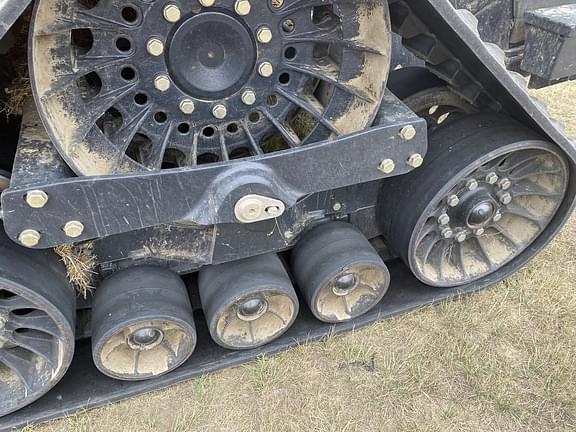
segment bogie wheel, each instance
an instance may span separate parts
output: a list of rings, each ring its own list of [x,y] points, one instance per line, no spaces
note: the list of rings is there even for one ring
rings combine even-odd
[[[390,28],[387,3],[383,1],[359,0],[331,0],[319,2],[292,0],[255,1],[237,0],[158,2],[146,0],[39,0],[36,8],[31,41],[31,65],[33,89],[41,116],[52,139],[67,162],[78,174],[97,175],[197,165],[261,155],[363,129],[371,123],[378,109],[388,76],[390,52]]]
[[[0,417],[13,412],[31,403],[46,393],[63,377],[71,362],[74,350],[75,302],[75,294],[65,278],[65,271],[60,268],[57,258],[46,252],[31,255],[0,245]],[[2,242],[8,242],[8,239],[2,236]]]
[[[428,285],[442,287],[457,286],[489,279],[494,282],[513,272],[535,255],[538,250],[551,239],[568,214],[573,191],[568,164],[561,151],[531,131],[506,118],[489,114],[475,114],[458,119],[437,129],[430,137],[430,152],[424,166],[416,173],[385,184],[382,193],[386,199],[381,211],[385,234],[392,247],[404,260],[419,279]]]

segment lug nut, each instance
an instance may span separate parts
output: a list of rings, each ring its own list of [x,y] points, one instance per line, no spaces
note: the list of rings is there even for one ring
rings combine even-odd
[[[174,23],[178,22],[181,18],[181,12],[179,7],[175,5],[171,4],[166,6],[165,7],[163,11],[163,15],[166,21],[171,22],[169,23]]]
[[[487,174],[486,179],[485,177],[486,182],[492,185],[496,184],[497,183],[499,178],[497,174],[494,172],[490,172],[492,173]]]
[[[182,113],[187,114],[191,114],[195,111],[195,106],[194,102],[190,99],[184,99],[180,102],[179,107]]]
[[[249,105],[250,106],[255,104],[256,102],[256,95],[254,91],[252,90],[245,90],[242,95],[242,101],[245,105]]]
[[[32,229],[29,229],[22,231],[18,237],[19,242],[24,246],[30,248],[37,246],[39,243],[41,238],[41,234],[37,231]]]
[[[67,237],[74,238],[80,237],[83,234],[84,230],[84,226],[81,222],[77,221],[69,221],[64,225],[63,230]]]
[[[469,191],[472,191],[477,189],[479,185],[478,184],[477,180],[473,179],[471,179],[467,181],[466,186]]]
[[[494,215],[493,220],[495,222],[499,222],[502,218],[503,217],[501,213],[499,212],[498,212]]]
[[[451,228],[447,227],[441,231],[441,236],[445,239],[449,239],[453,237],[453,231]]]
[[[414,153],[416,154],[413,154],[408,158],[407,163],[408,165],[414,168],[418,168],[422,165],[424,161],[423,156],[418,153]]]
[[[483,228],[479,228],[475,230],[474,229],[474,234],[477,236],[481,236],[485,233],[485,229]]]
[[[234,7],[236,13],[241,16],[245,16],[249,14],[251,10],[251,5],[249,1],[247,0],[236,0]]]
[[[38,209],[43,207],[47,204],[48,200],[48,195],[44,191],[38,190],[34,190],[27,193],[25,197],[25,200],[29,207]]]
[[[447,198],[447,204],[451,207],[455,207],[459,205],[460,201],[459,197],[456,195],[452,195]]]
[[[162,92],[164,92],[168,91],[171,85],[170,79],[165,75],[161,75],[156,77],[154,81],[154,85],[156,89]]]
[[[214,5],[215,1],[216,0],[199,0],[199,2],[202,6],[207,7],[212,7]]]
[[[438,219],[438,223],[441,225],[447,225],[449,224],[451,219],[450,218],[445,212],[444,214],[440,215]]]
[[[466,232],[458,232],[460,233],[456,234],[455,238],[457,242],[462,243],[467,239],[467,235]]]
[[[156,38],[151,38],[147,43],[147,51],[150,55],[155,56],[161,56],[164,52],[164,44],[160,39]]]
[[[271,76],[274,72],[272,64],[269,62],[264,62],[259,65],[258,71],[261,76],[266,78]]]
[[[269,27],[261,27],[257,32],[257,37],[258,41],[262,43],[267,44],[271,42],[273,37],[272,32]]]
[[[220,104],[213,107],[212,112],[213,116],[218,119],[224,119],[227,115],[227,110],[226,106]]]
[[[391,174],[395,169],[395,162],[391,159],[384,159],[380,164],[378,168],[380,171],[386,174]]]
[[[411,125],[409,125],[402,128],[399,135],[403,140],[408,141],[409,141],[415,138],[417,133],[415,128]]]
[[[500,202],[505,205],[507,205],[511,203],[513,198],[512,197],[510,193],[505,193],[500,196]]]
[[[503,178],[505,179],[501,179],[499,183],[498,183],[500,188],[503,190],[507,190],[512,186],[512,182],[507,178]]]

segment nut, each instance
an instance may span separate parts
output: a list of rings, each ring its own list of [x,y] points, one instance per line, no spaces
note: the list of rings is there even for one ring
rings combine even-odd
[[[234,7],[235,12],[239,15],[241,16],[245,16],[249,14],[251,10],[251,5],[249,1],[247,0],[236,0]]]
[[[498,175],[494,172],[490,172],[492,173],[487,174],[485,179],[487,183],[493,185],[497,183],[499,178]]]
[[[35,209],[43,208],[47,204],[48,200],[48,195],[44,191],[40,190],[32,190],[26,194],[25,199],[26,203],[32,208],[37,208]]]
[[[451,228],[447,227],[441,231],[441,234],[444,239],[449,239],[453,237],[453,232]]]
[[[214,5],[215,1],[216,0],[199,0],[199,2],[202,6],[206,7],[210,7]]]
[[[242,97],[242,102],[246,105],[254,105],[256,102],[256,95],[254,91],[248,89],[243,92]]]
[[[274,9],[278,9],[283,7],[282,6],[284,5],[284,0],[271,0],[271,4]]]
[[[466,186],[469,191],[472,191],[477,189],[479,185],[477,180],[473,179],[471,179],[467,181]]]
[[[448,214],[444,213],[445,214],[440,215],[438,219],[438,223],[441,225],[448,225],[450,222],[450,218]]]
[[[164,52],[164,44],[160,39],[156,38],[151,38],[147,43],[146,48],[147,46],[147,51],[150,55],[155,56],[161,56]]]
[[[41,234],[37,231],[32,229],[28,229],[21,232],[18,237],[19,242],[24,246],[30,248],[37,246],[39,243],[41,238]]]
[[[227,115],[227,109],[225,105],[219,104],[215,106],[214,106],[212,110],[212,113],[215,118],[220,119],[224,119]]]
[[[333,210],[337,212],[340,212],[338,211],[342,210],[342,204],[340,202],[336,202],[333,206]]]
[[[475,230],[474,229],[474,234],[477,236],[481,236],[485,233],[485,229],[483,228],[479,228]]]
[[[382,172],[386,174],[391,174],[395,169],[395,162],[391,159],[384,159],[379,165],[378,169]]]
[[[191,114],[195,111],[195,106],[194,102],[190,99],[184,99],[180,101],[179,107],[182,113],[187,114]]]
[[[459,205],[460,201],[459,197],[456,195],[450,195],[447,199],[447,204],[451,207],[455,207]]]
[[[259,65],[258,71],[261,76],[266,78],[271,76],[273,74],[274,70],[272,64],[269,62],[264,62]]]
[[[257,38],[259,42],[266,44],[271,42],[273,37],[273,35],[271,29],[267,27],[261,27],[257,32]]]
[[[409,141],[415,138],[417,133],[415,128],[411,125],[409,125],[402,128],[399,135],[403,140],[408,141]]]
[[[499,212],[498,212],[494,215],[493,220],[495,222],[499,222],[502,218],[503,217],[501,213]]]
[[[466,232],[458,232],[460,233],[456,234],[455,238],[457,242],[462,243],[467,239],[467,235]]]
[[[156,77],[154,81],[154,85],[156,89],[162,92],[165,92],[169,90],[171,85],[170,79],[165,75],[160,75]]]
[[[502,190],[508,190],[512,186],[512,182],[507,178],[503,178],[503,180],[502,178],[498,184],[499,186]]]
[[[178,22],[181,18],[181,12],[179,7],[173,4],[165,6],[165,7],[163,11],[163,15],[166,21],[173,23]]]
[[[63,230],[67,237],[74,238],[80,237],[83,234],[84,230],[84,226],[81,222],[77,221],[69,221],[64,225]]]
[[[270,206],[265,209],[265,212],[270,216],[275,217],[280,215],[281,213],[281,209],[277,206]]]
[[[501,195],[500,196],[500,202],[505,205],[507,205],[511,203],[513,199],[511,194],[509,193],[505,193]]]
[[[413,154],[408,158],[407,163],[408,165],[414,168],[418,168],[422,165],[424,161],[423,156],[418,153],[414,153],[416,154]]]

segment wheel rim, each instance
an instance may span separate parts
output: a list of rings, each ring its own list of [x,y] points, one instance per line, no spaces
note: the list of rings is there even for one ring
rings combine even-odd
[[[58,382],[66,371],[72,359],[74,348],[74,332],[72,326],[57,308],[50,301],[23,287],[3,280],[0,289],[0,416],[16,410],[30,403],[44,394]]]
[[[564,159],[544,144],[528,143],[511,151],[509,146],[475,162],[462,171],[434,197],[417,224],[410,242],[409,259],[411,267],[418,278],[431,285],[438,286],[457,286],[480,279],[498,270],[518,257],[542,234],[551,222],[563,201],[568,187],[569,171]]]
[[[348,2],[333,0],[316,6],[297,1],[273,2],[257,9],[254,5],[247,15],[234,8],[239,2],[224,0],[209,8],[200,8],[196,0],[180,2],[180,17],[167,15],[168,4],[147,1],[123,2],[73,0],[64,6],[58,0],[40,0],[37,7],[33,29],[32,46],[32,81],[41,114],[53,140],[69,164],[80,174],[93,175],[190,166],[264,154],[363,129],[372,121],[385,88],[389,65],[389,26],[387,5],[368,2]],[[192,36],[203,43],[191,44],[187,42]],[[205,34],[215,27],[221,30],[215,34]]]

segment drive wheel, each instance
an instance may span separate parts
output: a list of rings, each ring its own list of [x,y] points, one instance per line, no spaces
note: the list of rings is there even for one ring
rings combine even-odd
[[[457,286],[488,278],[498,280],[500,274],[512,272],[534,255],[540,249],[532,246],[537,239],[540,245],[548,242],[556,231],[557,221],[566,218],[565,205],[570,177],[566,159],[556,147],[510,120],[483,114],[464,117],[438,129],[430,138],[430,153],[424,166],[416,174],[386,185],[385,191],[391,193],[387,208],[383,210],[387,237],[395,250],[400,254],[416,276],[428,285],[443,287]]]
[[[177,2],[155,2],[147,0],[42,0],[37,3],[31,41],[31,66],[33,87],[40,113],[50,135],[63,157],[78,174],[97,175],[190,166],[260,155],[290,148],[363,129],[371,123],[378,109],[388,76],[390,51],[390,28],[387,2],[363,0],[330,0],[319,2],[292,0],[257,2],[246,0],[181,0]]]

